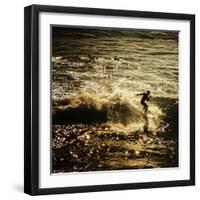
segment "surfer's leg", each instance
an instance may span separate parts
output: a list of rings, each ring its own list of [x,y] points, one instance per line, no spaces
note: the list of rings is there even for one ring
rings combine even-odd
[[[147,104],[143,101],[139,102],[143,105],[143,109],[146,113],[146,110]]]
[[[144,102],[142,102],[142,104],[144,107],[144,111],[146,114],[148,107],[148,105]]]
[[[148,105],[146,103],[145,105],[145,109],[144,107],[145,113],[146,113],[148,109]]]

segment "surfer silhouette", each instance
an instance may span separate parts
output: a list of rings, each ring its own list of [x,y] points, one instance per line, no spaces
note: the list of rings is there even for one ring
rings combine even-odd
[[[140,96],[141,94],[142,97],[140,102],[143,106],[144,112],[146,113],[148,109],[148,105],[147,105],[146,101],[150,101],[151,96],[150,95],[150,91],[148,91],[145,93],[137,94],[137,96]]]
[[[90,54],[88,54],[88,59],[89,57],[90,61],[94,62],[95,61],[95,57]]]

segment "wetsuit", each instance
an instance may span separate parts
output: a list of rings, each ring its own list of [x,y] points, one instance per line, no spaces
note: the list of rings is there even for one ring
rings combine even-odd
[[[149,101],[150,99],[150,98],[149,94],[145,93],[144,93],[140,95],[144,95],[143,96],[140,102],[144,107],[144,111],[146,112],[148,108],[148,106],[145,101]]]

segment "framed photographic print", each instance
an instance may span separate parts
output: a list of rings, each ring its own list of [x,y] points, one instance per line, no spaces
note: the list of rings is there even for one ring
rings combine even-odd
[[[25,8],[25,75],[24,162],[24,192],[33,195],[118,190],[178,186],[195,185],[195,16],[190,14],[183,14],[117,10],[71,7],[33,5]]]

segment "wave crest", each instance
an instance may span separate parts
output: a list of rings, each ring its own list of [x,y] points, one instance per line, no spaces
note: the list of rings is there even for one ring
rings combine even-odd
[[[92,94],[88,94],[84,93],[76,96],[72,98],[67,98],[63,100],[58,101],[54,100],[53,105],[53,124],[74,123],[108,123],[120,125],[127,127],[144,127],[146,123],[153,129],[159,126],[160,118],[162,113],[157,106],[151,105],[149,111],[148,115],[144,115],[142,110],[142,106],[138,104],[136,100],[128,98],[121,94],[102,95]]]

